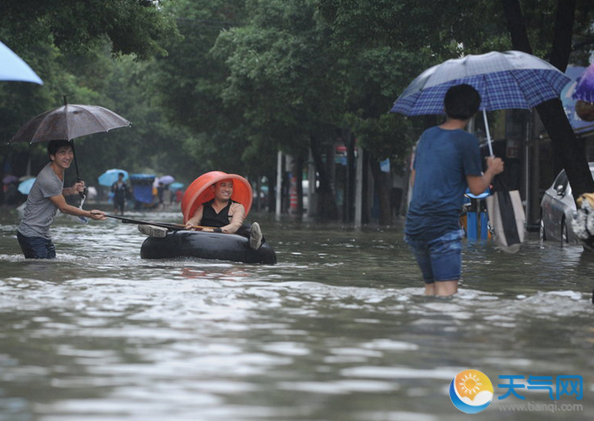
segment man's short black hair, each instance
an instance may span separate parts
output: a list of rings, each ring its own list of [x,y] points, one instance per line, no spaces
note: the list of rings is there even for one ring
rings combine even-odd
[[[449,88],[444,99],[444,106],[446,114],[449,118],[460,120],[468,120],[477,112],[481,102],[481,97],[478,91],[472,86],[465,84],[461,84]]]
[[[71,147],[70,141],[66,140],[53,140],[48,143],[48,155],[55,155],[60,147]]]

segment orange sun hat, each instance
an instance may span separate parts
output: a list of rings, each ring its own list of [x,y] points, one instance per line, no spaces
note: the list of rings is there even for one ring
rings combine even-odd
[[[253,200],[251,184],[244,178],[235,174],[229,174],[219,171],[211,171],[200,176],[189,185],[184,194],[181,206],[184,224],[193,216],[199,206],[213,199],[214,194],[210,186],[220,181],[230,179],[234,180],[233,187],[233,193],[230,200],[241,203],[245,209],[245,217],[249,214]]]

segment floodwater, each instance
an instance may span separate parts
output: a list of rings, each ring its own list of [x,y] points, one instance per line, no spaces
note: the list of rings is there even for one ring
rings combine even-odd
[[[493,382],[494,402],[476,418],[483,420],[587,420],[594,408],[594,307],[591,303],[594,256],[577,246],[541,245],[533,233],[519,255],[501,253],[491,244],[464,244],[464,277],[459,295],[448,299],[423,296],[419,271],[402,240],[402,227],[356,230],[335,225],[261,221],[266,238],[277,252],[279,264],[272,266],[193,260],[146,261],[138,256],[143,237],[134,226],[112,220],[81,225],[62,217],[51,227],[59,256],[56,261],[25,261],[14,236],[17,220],[15,210],[1,209],[0,214],[0,421],[206,421],[215,420],[418,421],[458,420],[465,415],[451,403],[448,388],[456,373],[469,368],[483,372]],[[555,393],[558,375],[582,376],[582,387],[552,400],[545,384]],[[131,213],[129,217],[179,223],[177,213]],[[518,375],[516,394],[500,399],[511,387],[500,376]],[[525,406],[523,412],[511,411],[505,404]],[[544,376],[546,383],[537,383],[528,376]]]

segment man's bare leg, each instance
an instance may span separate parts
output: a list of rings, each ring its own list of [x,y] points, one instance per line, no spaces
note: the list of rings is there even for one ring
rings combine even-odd
[[[435,295],[440,296],[450,296],[456,294],[458,291],[458,280],[453,281],[441,281],[435,283]]]
[[[435,283],[431,283],[429,284],[425,284],[425,295],[435,295],[436,293],[435,287]]]

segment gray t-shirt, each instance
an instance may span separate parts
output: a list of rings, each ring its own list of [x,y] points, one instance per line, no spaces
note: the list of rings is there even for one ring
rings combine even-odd
[[[63,182],[56,174],[51,167],[51,163],[48,163],[41,171],[38,175],[29,193],[26,204],[23,218],[17,229],[24,237],[42,237],[47,239],[51,239],[49,228],[53,222],[58,209],[51,201],[50,197],[62,195],[63,187]]]

